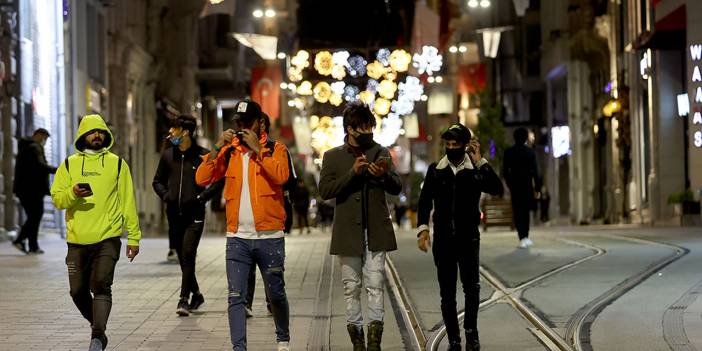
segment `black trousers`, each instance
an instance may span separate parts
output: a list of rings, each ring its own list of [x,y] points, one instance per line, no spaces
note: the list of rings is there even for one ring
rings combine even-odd
[[[518,233],[519,239],[528,238],[529,234],[530,224],[530,212],[533,207],[533,203],[534,201],[533,197],[520,196],[516,196],[512,195],[512,205],[513,217],[514,223]]]
[[[182,274],[180,298],[189,299],[191,293],[195,293],[199,292],[199,286],[196,277],[196,257],[197,251],[204,227],[204,215],[195,215],[186,213],[180,214],[176,212],[168,212],[169,230],[169,236],[172,240],[175,249],[177,253]]]
[[[119,258],[121,242],[118,236],[94,244],[86,245],[68,244],[68,250],[66,259],[70,288],[70,294],[76,306],[85,319],[91,323],[92,329],[92,338],[104,336],[112,304],[112,297],[111,288],[113,281],[115,266]]]
[[[19,198],[21,204],[27,216],[25,223],[22,226],[19,234],[14,242],[15,243],[22,243],[28,239],[29,251],[35,251],[39,249],[38,244],[38,234],[40,223],[44,213],[44,203],[43,201],[44,195],[38,196],[23,196]]]
[[[306,207],[302,208],[295,208],[295,212],[297,216],[298,228],[302,234],[302,228],[309,228],[308,215],[308,209],[309,208]]]
[[[460,342],[460,334],[457,315],[456,293],[457,285],[457,277],[460,277],[465,300],[464,304],[465,308],[464,329],[470,329],[477,330],[477,318],[480,298],[479,267],[479,240],[457,239],[448,235],[434,235],[435,241],[432,247],[434,262],[436,266],[439,283],[441,302],[441,311],[449,341]]]

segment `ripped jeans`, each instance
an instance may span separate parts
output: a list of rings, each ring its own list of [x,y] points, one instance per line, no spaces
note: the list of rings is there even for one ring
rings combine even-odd
[[[341,276],[344,289],[344,297],[346,304],[346,313],[347,323],[359,326],[363,326],[363,315],[361,309],[361,293],[365,285],[368,301],[368,318],[370,322],[377,321],[383,321],[384,317],[384,292],[385,262],[386,252],[382,251],[370,252],[366,243],[363,257],[345,256],[339,256],[341,267]]]
[[[266,239],[245,239],[228,237],[226,247],[226,268],[228,283],[228,313],[232,345],[235,351],[246,350],[246,316],[245,307],[249,273],[257,264],[262,273],[265,288],[271,304],[276,331],[276,341],[289,341],[289,307],[285,289],[284,276],[285,245],[284,238]]]

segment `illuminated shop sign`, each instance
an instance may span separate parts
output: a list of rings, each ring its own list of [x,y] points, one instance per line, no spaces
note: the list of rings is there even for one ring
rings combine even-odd
[[[692,113],[692,144],[697,148],[702,148],[702,74],[700,71],[700,64],[702,60],[702,44],[695,44],[690,46],[690,53],[693,66],[691,80],[694,93],[693,102],[690,109]]]

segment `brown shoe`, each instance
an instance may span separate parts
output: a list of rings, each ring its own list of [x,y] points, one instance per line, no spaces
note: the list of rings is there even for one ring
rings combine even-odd
[[[353,351],[366,351],[364,333],[363,328],[352,324],[348,324],[347,327],[348,332],[353,345]]]
[[[367,351],[382,351],[380,346],[382,337],[383,329],[383,321],[372,321],[368,327],[368,335],[369,333]]]

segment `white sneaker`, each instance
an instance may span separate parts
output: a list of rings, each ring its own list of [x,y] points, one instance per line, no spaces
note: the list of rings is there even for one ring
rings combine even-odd
[[[277,350],[280,351],[290,351],[290,349],[289,342],[278,342],[278,346]]]
[[[526,239],[527,240],[526,238],[521,240],[518,246],[518,248],[523,249],[524,249],[528,248],[529,244],[528,246]]]
[[[530,247],[534,245],[533,241],[529,238],[525,238],[527,247]]]
[[[252,309],[251,309],[247,307],[245,307],[246,314],[246,318],[249,318],[253,317],[253,313]]]

